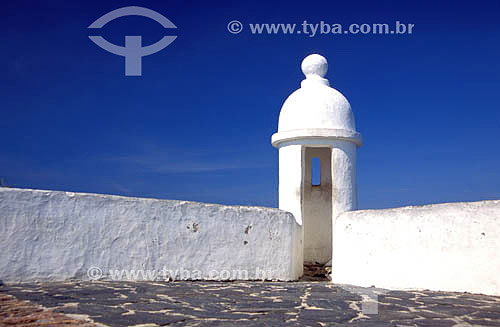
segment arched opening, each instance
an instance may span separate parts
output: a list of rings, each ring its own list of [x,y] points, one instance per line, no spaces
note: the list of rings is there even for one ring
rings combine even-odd
[[[331,160],[331,147],[305,147],[304,189],[303,208],[304,236],[304,263],[326,263],[331,259],[332,251],[332,183]]]

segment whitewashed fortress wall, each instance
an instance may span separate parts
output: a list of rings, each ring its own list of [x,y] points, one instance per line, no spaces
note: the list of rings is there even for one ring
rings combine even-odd
[[[335,283],[371,286],[393,289],[423,289],[466,292],[500,295],[500,200],[473,202],[449,203],[378,210],[365,210],[345,212],[337,217],[334,224],[333,243],[332,278]]]
[[[88,279],[87,272],[92,266],[100,269],[106,279],[110,270],[134,270],[161,271],[165,268],[170,271],[190,272],[176,278],[193,279],[255,279],[296,280],[302,272],[302,226],[297,224],[292,214],[278,209],[256,207],[228,206],[181,201],[147,199],[105,195],[6,188],[0,188],[0,280],[9,281],[63,280],[71,278]]]

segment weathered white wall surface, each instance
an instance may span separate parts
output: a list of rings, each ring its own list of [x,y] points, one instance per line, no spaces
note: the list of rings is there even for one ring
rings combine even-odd
[[[106,276],[110,270],[136,270],[161,271],[165,268],[171,271],[189,271],[192,278],[227,279],[227,273],[219,273],[223,270],[236,274],[230,278],[245,278],[239,271],[244,270],[248,272],[248,279],[260,279],[264,277],[271,279],[290,280],[298,278],[302,272],[302,226],[296,222],[292,214],[276,209],[256,207],[227,206],[181,201],[146,199],[104,195],[21,189],[0,188],[0,280],[7,281],[61,280],[70,278],[87,279],[87,269],[98,266]]]
[[[336,283],[370,286],[393,289],[423,289],[466,292],[500,295],[500,200],[463,203],[451,203],[391,209],[344,212],[336,218],[334,226],[333,243],[332,279]]]

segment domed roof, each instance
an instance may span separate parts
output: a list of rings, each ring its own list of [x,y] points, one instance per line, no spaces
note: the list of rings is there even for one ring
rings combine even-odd
[[[354,117],[349,102],[339,91],[329,86],[329,81],[324,78],[328,69],[328,63],[323,56],[316,54],[311,54],[304,59],[301,66],[306,79],[302,81],[301,87],[290,95],[283,104],[279,118],[278,133],[274,134],[272,140],[273,145],[279,147],[279,143],[286,141],[315,138],[340,139],[353,142],[361,146],[361,135],[356,132]]]

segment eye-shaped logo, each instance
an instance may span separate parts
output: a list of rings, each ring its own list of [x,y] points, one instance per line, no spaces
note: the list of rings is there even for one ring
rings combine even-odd
[[[142,47],[142,36],[125,36],[125,47],[115,45],[109,42],[100,36],[89,36],[90,39],[97,45],[107,51],[114,54],[125,57],[125,76],[142,76],[142,57],[153,54],[163,49],[172,43],[178,36],[165,36],[157,42],[148,46]],[[130,6],[114,10],[104,15],[91,24],[88,28],[102,28],[104,25],[117,18],[127,16],[143,16],[154,20],[160,24],[165,28],[177,28],[171,21],[162,15],[152,10],[146,8],[134,6]]]

